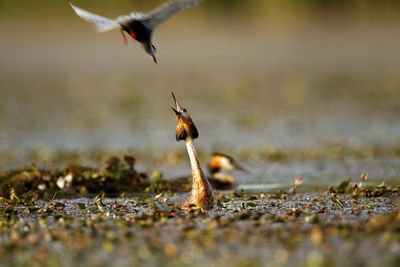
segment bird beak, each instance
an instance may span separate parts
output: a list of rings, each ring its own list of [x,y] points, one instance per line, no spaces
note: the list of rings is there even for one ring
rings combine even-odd
[[[152,56],[153,60],[155,64],[158,64],[157,61],[156,57],[153,55]]]
[[[171,92],[171,94],[172,94],[175,106],[175,109],[173,106],[172,108],[176,115],[179,115],[183,113],[184,111],[182,106],[180,106],[176,99],[175,95]]]
[[[233,164],[235,168],[236,169],[243,172],[247,174],[251,174],[252,173],[238,164],[236,163]]]

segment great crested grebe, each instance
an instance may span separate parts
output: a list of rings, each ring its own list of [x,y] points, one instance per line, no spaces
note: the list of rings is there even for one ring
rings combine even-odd
[[[229,170],[238,170],[249,174],[250,172],[238,164],[232,157],[222,153],[214,153],[210,159],[208,163],[208,168],[211,175],[209,180],[213,188],[218,189],[229,189],[234,188],[235,184],[236,184],[235,180],[233,176],[220,171],[224,169]]]
[[[104,32],[118,28],[119,28],[122,35],[124,43],[127,44],[127,40],[124,34],[124,31],[128,33],[131,37],[140,43],[145,51],[152,57],[154,62],[158,64],[155,55],[156,49],[151,40],[153,30],[162,22],[179,11],[197,5],[199,0],[172,0],[156,8],[148,13],[134,12],[128,15],[124,15],[120,16],[114,20],[94,14],[75,6],[71,4],[72,9],[73,8],[77,15],[89,22],[94,24],[98,32]]]
[[[212,188],[208,180],[205,176],[200,166],[197,153],[192,141],[198,137],[198,132],[196,127],[186,109],[181,106],[177,101],[173,93],[172,94],[174,101],[176,108],[172,107],[173,111],[175,112],[178,123],[176,129],[176,141],[184,140],[185,141],[190,160],[192,171],[192,188],[188,198],[186,202],[182,206],[183,209],[188,208],[192,205],[196,206],[202,209],[211,209],[214,205],[214,200]]]

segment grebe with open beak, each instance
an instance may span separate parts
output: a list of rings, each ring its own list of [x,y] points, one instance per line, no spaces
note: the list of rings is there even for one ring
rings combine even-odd
[[[186,202],[180,207],[183,209],[189,208],[193,205],[198,207],[202,209],[209,209],[213,208],[214,204],[214,200],[212,188],[208,180],[205,176],[201,168],[196,150],[193,143],[194,139],[198,138],[198,131],[193,121],[185,108],[182,107],[177,101],[173,93],[172,94],[174,101],[176,108],[172,107],[173,111],[175,112],[178,123],[176,129],[176,141],[185,140],[187,150],[189,155],[192,172],[192,188],[189,196]]]

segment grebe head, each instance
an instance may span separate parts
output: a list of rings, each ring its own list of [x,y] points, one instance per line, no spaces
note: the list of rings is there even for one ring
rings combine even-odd
[[[249,174],[250,172],[241,166],[231,157],[225,154],[219,153],[214,153],[212,157],[211,157],[209,161],[208,166],[210,173],[215,173],[222,169],[231,170],[239,170],[241,171]]]
[[[187,110],[180,105],[177,101],[176,98],[172,92],[170,93],[172,94],[174,101],[175,105],[175,109],[173,106],[172,108],[175,113],[177,118],[178,124],[176,128],[176,141],[185,140],[188,138],[194,139],[198,138],[198,131],[195,125],[190,116],[187,112]]]

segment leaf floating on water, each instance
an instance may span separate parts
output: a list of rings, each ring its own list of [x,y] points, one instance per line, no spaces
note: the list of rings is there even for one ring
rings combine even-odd
[[[151,198],[151,196],[149,195],[142,195],[138,197],[137,200],[139,202],[143,202]]]
[[[21,212],[24,214],[29,214],[30,212],[29,208],[23,208],[25,209]]]
[[[44,191],[46,188],[46,184],[42,183],[43,184],[39,184],[38,187],[39,190]]]
[[[246,205],[248,207],[257,207],[257,204],[253,202],[247,202]]]
[[[121,202],[124,203],[125,201],[125,192],[124,192],[120,194]]]
[[[63,177],[59,177],[56,183],[59,188],[62,189],[63,189],[65,185],[65,181]]]
[[[157,213],[167,215],[171,212],[171,208],[168,205],[159,203],[157,202],[155,202],[154,208]]]
[[[157,180],[161,178],[162,176],[159,172],[155,170],[155,172],[154,170],[151,176],[153,179]]]
[[[337,193],[341,194],[345,194],[349,192],[350,188],[350,185],[351,179],[350,177],[349,179],[344,181],[337,187],[336,188]]]
[[[100,198],[99,197],[96,201],[98,209],[100,213],[105,213],[104,207],[105,207],[103,203],[102,204],[102,199]]]
[[[153,198],[157,199],[162,197],[163,195],[163,193],[161,193],[157,195]]]
[[[334,205],[341,206],[339,207],[343,206],[341,202],[336,196],[332,196],[331,198],[331,202],[332,201]]]
[[[362,180],[362,181],[366,181],[368,179],[368,175],[365,171],[362,175],[361,173],[361,176],[360,176]]]
[[[294,181],[295,185],[296,186],[301,185],[303,182],[302,178],[298,178],[300,179],[295,179],[295,183]]]
[[[297,186],[302,184],[303,183],[302,178],[298,178],[300,179],[295,179],[294,181],[294,185],[293,187],[289,189],[287,193],[290,195],[292,195],[296,194],[296,192]]]
[[[105,193],[106,192],[102,191],[96,195],[95,198],[96,201],[100,199],[100,200],[105,198]]]
[[[287,193],[281,190],[280,192],[270,194],[270,198],[277,199],[285,199],[286,197],[286,195]]]
[[[53,202],[49,205],[48,209],[49,208],[55,208],[59,207],[63,208],[66,206],[62,203],[57,201]]]
[[[73,180],[73,176],[72,172],[69,172],[64,178],[64,179],[67,183],[71,183]]]
[[[19,203],[21,201],[17,195],[16,196],[15,191],[12,187],[10,190],[10,199],[12,200],[16,199]]]
[[[356,197],[360,196],[361,192],[362,194],[363,188],[361,181],[358,185],[356,184],[354,185],[352,195]]]

